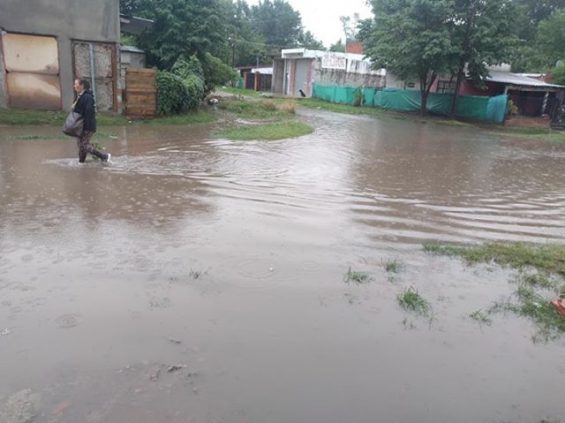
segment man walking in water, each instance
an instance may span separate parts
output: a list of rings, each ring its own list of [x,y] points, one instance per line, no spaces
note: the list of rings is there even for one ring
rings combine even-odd
[[[77,139],[77,143],[79,151],[79,162],[84,163],[87,155],[89,153],[99,158],[104,162],[109,162],[111,158],[111,154],[96,150],[90,142],[91,138],[96,131],[95,101],[92,93],[90,90],[90,82],[86,79],[76,79],[74,82],[74,89],[77,95],[73,108],[73,111],[81,115],[83,119],[83,132]]]

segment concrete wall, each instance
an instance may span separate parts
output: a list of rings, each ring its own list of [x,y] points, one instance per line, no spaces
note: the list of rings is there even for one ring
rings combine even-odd
[[[5,77],[4,60],[2,52],[2,48],[0,44],[0,108],[5,108],[7,107],[6,84]]]
[[[397,77],[393,74],[387,71],[386,80],[386,85],[385,83],[386,88],[392,88],[412,90],[420,90],[420,85],[416,77],[412,80],[406,81]]]
[[[282,94],[284,90],[285,66],[285,61],[281,59],[275,59],[273,62],[273,69],[272,86],[271,88],[273,93],[278,93]]]
[[[355,61],[357,60],[348,61],[347,69],[332,69],[322,68],[321,63],[318,59],[314,65],[314,82],[323,85],[334,85],[356,87],[372,87],[379,88],[384,86],[384,77],[371,70],[369,64],[364,61]]]
[[[72,40],[80,40],[98,42],[119,43],[120,37],[119,6],[119,0],[0,0],[0,29],[10,32],[38,35],[48,35],[57,37],[58,45],[63,106],[69,109],[73,100],[73,71]]]

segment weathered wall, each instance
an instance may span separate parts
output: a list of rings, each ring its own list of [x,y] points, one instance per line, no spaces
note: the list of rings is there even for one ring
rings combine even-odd
[[[397,77],[393,74],[387,71],[386,80],[386,88],[393,88],[413,90],[420,90],[420,85],[418,81],[414,80],[406,81]]]
[[[359,61],[348,61],[347,69],[332,69],[322,68],[321,62],[317,60],[314,66],[314,81],[321,85],[332,85],[356,87],[372,87],[379,88],[384,86],[384,77],[371,70],[367,62]]]
[[[6,108],[7,106],[6,85],[5,77],[4,60],[2,52],[2,47],[0,42],[0,108]]]
[[[274,93],[283,93],[284,89],[284,80],[285,76],[284,72],[285,66],[285,61],[281,59],[274,59],[273,64],[272,91]]]
[[[119,0],[1,0],[0,5],[0,27],[9,32],[19,32],[40,35],[54,35],[61,38],[106,42],[119,42],[120,33],[119,14]]]
[[[72,40],[80,40],[98,42],[118,43],[120,38],[119,7],[119,0],[0,0],[0,29],[11,32],[40,35],[49,35],[57,37],[59,54],[60,76],[63,104],[63,108],[69,108],[73,100],[73,77]],[[4,92],[0,97],[6,93],[0,84],[0,90]]]

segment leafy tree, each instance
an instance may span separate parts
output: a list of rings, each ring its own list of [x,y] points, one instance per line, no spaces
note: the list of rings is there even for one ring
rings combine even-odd
[[[169,69],[181,55],[188,56],[196,53],[200,58],[207,52],[220,55],[225,52],[227,43],[226,24],[222,11],[220,0],[139,0],[136,11],[142,16],[154,20],[152,28],[141,35],[139,41],[139,46],[147,51],[149,61],[157,64],[159,68]]]
[[[299,41],[302,30],[302,23],[300,13],[296,11],[285,0],[260,0],[257,5],[252,6],[251,10],[252,24],[259,34],[264,37],[266,44],[282,48],[295,46]]]
[[[306,31],[301,33],[298,40],[298,44],[302,47],[313,50],[326,50],[322,42],[316,39],[314,35],[310,31]]]
[[[373,19],[365,19],[359,21],[357,27],[357,39],[364,42],[369,38],[371,34],[374,30],[374,23]]]
[[[450,20],[453,8],[451,0],[371,0],[375,17],[373,30],[365,41],[365,52],[373,61],[375,66],[384,67],[404,80],[415,77],[419,79],[421,98],[421,115],[426,114],[428,96],[432,85],[437,75],[452,69],[454,53],[458,50],[452,45]]]
[[[561,65],[555,67],[551,72],[553,77],[553,83],[561,85],[565,85],[565,64],[561,64]]]
[[[206,53],[202,61],[202,66],[205,77],[205,94],[210,93],[217,85],[221,85],[238,80],[239,75],[236,70],[222,62],[219,58],[215,57],[208,53]]]
[[[336,43],[332,44],[329,49],[332,52],[345,52],[345,46],[340,38]]]
[[[262,34],[260,34],[252,24],[252,14],[251,9],[245,1],[241,0],[237,0],[232,3],[228,0],[229,5],[226,7],[227,11],[228,29],[228,41],[230,50],[228,63],[230,63],[234,66],[242,66],[256,63],[257,59],[264,60],[266,49],[265,40]]]
[[[538,32],[536,42],[536,50],[539,56],[539,62],[543,65],[550,67],[555,66],[557,61],[561,60],[565,60],[565,10],[554,13],[553,15],[539,23]]]
[[[541,21],[546,19],[559,9],[565,9],[565,0],[514,0],[514,2],[520,9],[523,15],[532,23],[534,27]]]
[[[356,40],[357,38],[358,26],[360,18],[358,13],[354,13],[353,17],[347,16],[340,16],[340,21],[342,25],[343,32],[345,36],[346,41],[352,40]]]
[[[469,76],[475,81],[481,81],[488,75],[487,66],[509,61],[517,41],[513,24],[516,10],[511,0],[455,0],[453,12],[450,25],[452,29],[452,42],[457,45],[458,49],[457,53],[458,61],[456,72],[456,83],[451,110],[451,114],[455,114],[460,87],[464,77],[466,68]]]

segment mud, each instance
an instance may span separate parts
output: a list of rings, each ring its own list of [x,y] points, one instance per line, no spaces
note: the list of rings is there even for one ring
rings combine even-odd
[[[469,128],[303,111],[300,116],[317,129],[312,135],[290,140],[263,142],[234,142],[213,138],[214,126],[112,128],[102,142],[115,160],[109,167],[94,161],[79,166],[75,142],[59,136],[57,128],[0,127],[0,400],[3,422],[261,422],[370,422],[379,421],[536,422],[545,418],[564,419],[563,392],[565,341],[532,344],[533,323],[510,315],[497,316],[491,326],[480,325],[468,315],[512,294],[511,271],[490,266],[467,267],[456,259],[425,255],[420,246],[425,241],[461,242],[506,241],[559,242],[565,241],[565,146],[504,138]],[[395,296],[412,285],[433,305],[432,322],[401,310]],[[346,284],[343,277],[350,270],[370,273],[370,284]],[[391,279],[382,263],[397,259],[403,268]]]

